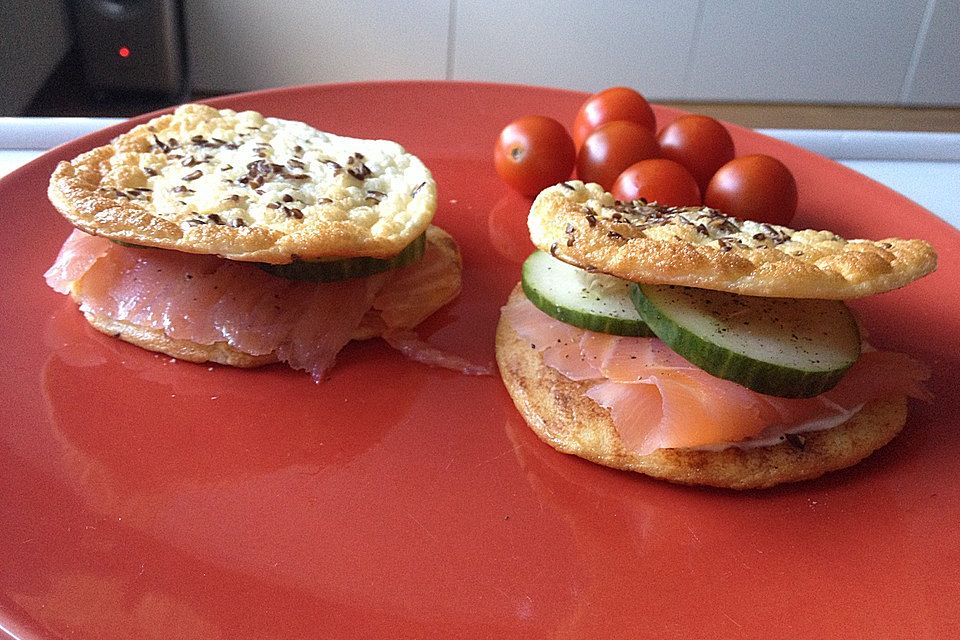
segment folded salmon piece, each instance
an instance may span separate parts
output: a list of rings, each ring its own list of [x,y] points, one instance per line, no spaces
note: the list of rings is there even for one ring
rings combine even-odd
[[[270,275],[252,264],[226,260],[214,256],[125,246],[75,230],[64,244],[53,266],[45,274],[46,281],[55,291],[71,295],[95,327],[133,327],[171,349],[176,357],[186,357],[174,348],[180,343],[221,348],[247,355],[247,367],[279,361],[310,373],[316,381],[322,379],[343,347],[351,340],[382,336],[412,359],[467,373],[490,373],[486,370],[411,337],[410,329],[457,295],[460,289],[459,255],[447,234],[432,226],[423,258],[407,266],[363,278],[324,283],[290,280]],[[201,357],[184,359],[219,361],[215,351],[200,350]]]
[[[712,376],[687,362],[656,338],[614,336],[582,330],[549,317],[523,296],[512,296],[501,312],[505,323],[543,357],[544,363],[571,380],[588,382],[586,396],[608,411],[626,450],[641,456],[663,448],[707,448],[765,446],[782,441],[787,434],[800,434],[831,428],[847,421],[869,402],[895,393],[927,398],[921,383],[929,377],[929,368],[905,355],[891,352],[866,351],[834,389],[812,398],[792,399],[760,394],[735,383]]]

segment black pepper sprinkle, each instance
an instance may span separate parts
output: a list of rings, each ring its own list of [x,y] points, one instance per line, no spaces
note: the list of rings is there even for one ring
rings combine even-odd
[[[240,195],[236,194],[234,194],[230,196],[229,199],[235,202],[239,201],[240,199]]]
[[[615,231],[609,231],[607,234],[608,237],[618,239],[624,239],[624,236],[623,236],[619,233]]]
[[[192,181],[200,178],[204,173],[198,169],[182,177],[183,180],[188,181]]]
[[[180,146],[180,142],[173,138],[169,138],[167,142],[168,147],[171,149],[179,148]]]
[[[170,190],[174,193],[194,193],[193,189],[190,189],[184,185],[178,185],[174,187]]]
[[[193,156],[187,156],[181,161],[181,165],[187,167],[194,166],[200,162]]]
[[[280,205],[276,203],[270,203],[266,205],[266,208],[275,210],[280,208]]]
[[[287,215],[291,215],[294,218],[299,220],[304,218],[303,212],[298,208],[290,208]]]
[[[295,201],[291,194],[286,194],[282,196],[282,201],[287,203]]]
[[[142,170],[147,176],[152,177],[157,176],[158,172],[154,169],[150,167],[146,167]]]
[[[553,242],[550,246],[550,252],[552,256],[556,257],[556,251],[558,244],[557,242]]]
[[[333,202],[333,200],[329,198],[325,197],[317,199],[317,204],[329,204]]]
[[[561,186],[569,190],[576,190],[576,188],[572,185],[566,182],[561,182]]]
[[[806,438],[798,434],[789,433],[785,434],[786,441],[793,447],[799,450],[803,450],[805,447]]]
[[[306,165],[302,162],[296,159],[291,158],[287,161],[287,165],[293,168],[301,169],[305,169]]]
[[[573,224],[568,222],[566,225],[565,229],[565,233],[568,234],[573,234],[575,230],[575,228]]]
[[[235,218],[231,221],[230,225],[234,227],[243,227],[247,226],[245,221],[241,218]]]
[[[590,227],[595,227],[597,224],[597,220],[596,216],[591,213],[586,216],[586,219]]]
[[[411,196],[416,196],[420,189],[427,185],[425,181],[417,185],[413,190],[411,194]]]
[[[221,217],[217,214],[208,214],[208,219],[215,224],[221,225],[225,224]]]

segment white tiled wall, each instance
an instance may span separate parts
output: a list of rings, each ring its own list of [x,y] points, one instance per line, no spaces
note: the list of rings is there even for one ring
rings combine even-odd
[[[453,52],[453,77],[458,79],[503,81],[589,90],[597,90],[614,85],[632,85],[651,97],[681,96],[684,91],[683,71],[689,57],[698,14],[699,0],[675,0],[671,2],[586,2],[531,0],[517,2],[480,0],[456,0],[456,25]]]
[[[903,88],[902,97],[904,102],[922,104],[936,104],[940,103],[959,104],[960,88],[960,0],[936,0],[930,2],[925,15],[925,24],[922,30],[924,37],[918,40],[918,45],[915,50],[911,68]]]
[[[447,0],[404,0],[400,1],[354,0],[347,2],[317,2],[298,0],[185,0],[184,5],[192,84],[196,90],[231,91],[324,82],[405,78],[442,79],[446,74],[450,7]]]
[[[843,0],[742,0],[735,2],[720,0],[704,0],[703,18],[684,93],[696,99],[714,98],[738,101],[744,95],[764,101],[817,102],[875,102],[890,103],[898,101],[914,47],[927,0],[904,0],[872,2]]]
[[[355,0],[349,3],[318,3],[289,0],[185,0],[194,88],[209,91],[230,91],[309,83],[408,78],[479,80],[527,83],[593,91],[614,84],[632,85],[653,99],[960,105],[960,0],[651,0],[586,2],[533,0]]]

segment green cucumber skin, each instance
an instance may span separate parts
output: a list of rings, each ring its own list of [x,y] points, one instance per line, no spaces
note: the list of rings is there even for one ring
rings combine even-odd
[[[830,372],[803,372],[771,363],[751,360],[749,366],[744,366],[744,357],[711,343],[683,327],[666,316],[643,295],[639,285],[631,287],[631,298],[641,315],[655,334],[674,351],[695,365],[714,376],[734,382],[759,393],[786,398],[801,398],[814,397],[835,387],[849,368],[847,367]]]
[[[122,247],[128,248],[141,249],[154,249],[157,247],[153,247],[145,245],[141,245],[125,241],[115,239],[111,238],[107,238],[112,242]]]
[[[653,337],[653,333],[639,318],[635,320],[608,316],[602,316],[569,308],[555,302],[550,296],[535,285],[536,260],[545,258],[543,252],[535,252],[525,262],[522,268],[521,286],[527,298],[537,307],[552,318],[573,326],[595,332],[628,337]],[[574,269],[570,264],[562,267]],[[551,261],[556,259],[552,257],[546,257]]]
[[[629,337],[653,337],[653,332],[643,324],[610,318],[602,318],[577,312],[555,304],[523,280],[521,285],[527,298],[542,311],[554,319],[579,328],[606,334]]]
[[[259,268],[273,275],[292,280],[319,282],[331,282],[364,277],[401,267],[417,261],[424,255],[426,244],[425,236],[421,235],[394,257],[386,259],[367,257],[358,257],[327,261],[298,260],[287,264],[278,264],[256,263]]]

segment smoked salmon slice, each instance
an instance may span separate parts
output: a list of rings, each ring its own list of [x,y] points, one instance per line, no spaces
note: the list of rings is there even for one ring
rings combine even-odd
[[[46,281],[55,291],[72,294],[83,312],[162,331],[169,337],[205,345],[225,342],[235,349],[254,356],[271,355],[295,368],[307,371],[319,381],[333,364],[338,353],[350,340],[390,334],[389,343],[415,360],[474,374],[478,367],[423,343],[409,330],[459,293],[461,268],[455,243],[446,236],[452,246],[443,251],[431,242],[420,261],[394,271],[339,282],[321,283],[288,280],[268,274],[252,264],[220,259],[215,256],[124,246],[76,230],[68,237],[52,267],[45,274]]]
[[[503,307],[502,316],[515,332],[539,351],[545,363],[572,380],[588,381],[587,397],[607,409],[625,447],[641,456],[662,448],[749,446],[769,443],[788,434],[830,428],[848,420],[868,402],[897,392],[925,399],[922,382],[930,376],[927,367],[903,354],[867,350],[834,389],[815,398],[791,399],[762,395],[732,382],[712,376],[680,357],[657,338],[626,337],[601,334],[573,327],[547,316],[524,297],[516,296]]]

